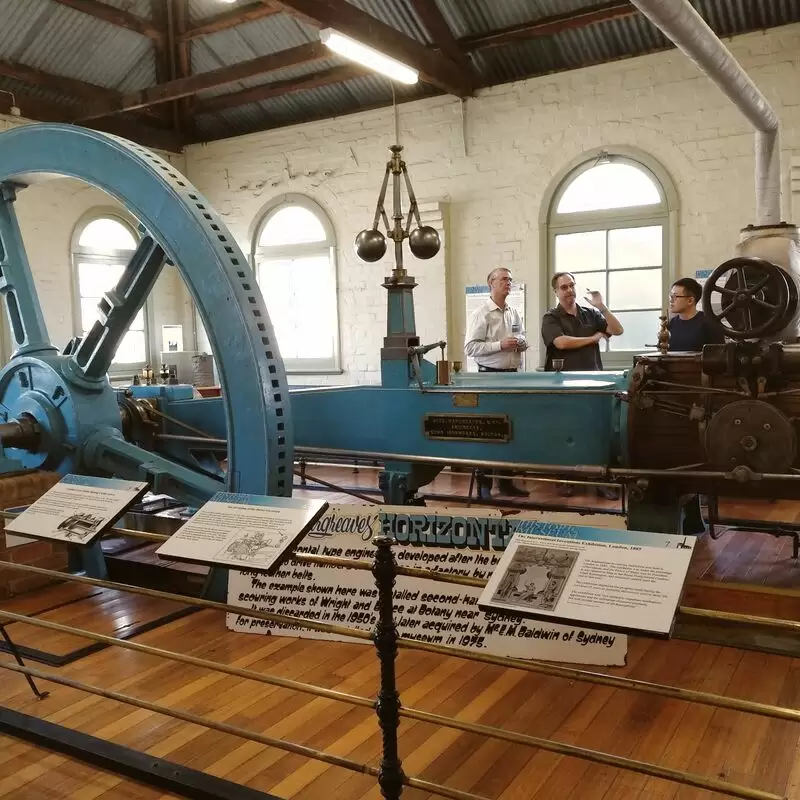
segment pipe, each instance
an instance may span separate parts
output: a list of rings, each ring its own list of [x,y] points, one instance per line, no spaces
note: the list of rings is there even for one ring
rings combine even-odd
[[[725,46],[687,0],[632,0],[633,4],[707,75],[711,78],[742,112],[756,129],[755,150],[756,217],[758,225],[777,225],[781,216],[780,158],[778,128],[779,118],[766,99]]]

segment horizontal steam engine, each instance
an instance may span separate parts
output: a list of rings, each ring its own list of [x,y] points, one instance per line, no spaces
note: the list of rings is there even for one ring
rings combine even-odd
[[[756,496],[800,496],[800,462],[797,427],[800,416],[800,345],[798,341],[798,288],[800,281],[800,240],[796,226],[784,225],[745,229],[735,257],[719,266],[707,279],[702,299],[704,314],[726,336],[726,344],[704,346],[702,353],[664,353],[636,358],[628,390],[628,467],[692,473],[696,491],[715,491]]]

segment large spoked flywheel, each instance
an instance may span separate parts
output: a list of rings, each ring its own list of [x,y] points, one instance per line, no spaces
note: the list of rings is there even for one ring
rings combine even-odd
[[[149,151],[123,139],[73,126],[42,124],[22,127],[0,134],[0,289],[8,314],[15,351],[0,375],[0,432],[6,457],[20,461],[25,467],[104,474],[151,480],[160,490],[191,502],[204,500],[216,490],[291,495],[292,437],[287,381],[268,313],[244,254],[208,203],[171,165]],[[142,306],[166,260],[177,265],[198,309],[214,352],[223,391],[228,435],[228,468],[225,483],[187,468],[123,440],[117,397],[106,377],[118,344]],[[14,210],[15,196],[27,186],[61,176],[81,180],[112,195],[138,219],[146,232],[116,287],[101,299],[99,321],[76,346],[60,350],[50,341]]]

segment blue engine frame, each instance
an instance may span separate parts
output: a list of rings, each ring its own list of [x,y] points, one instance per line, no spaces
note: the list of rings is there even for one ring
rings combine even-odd
[[[263,297],[246,258],[210,204],[170,164],[144,148],[120,138],[70,125],[36,124],[0,133],[0,289],[13,336],[15,352],[0,373],[0,421],[35,420],[39,434],[35,446],[4,449],[0,470],[35,469],[112,475],[148,481],[153,489],[197,506],[219,489],[260,494],[291,495],[295,445],[319,450],[378,451],[386,455],[381,484],[387,503],[414,503],[417,489],[429,482],[447,459],[598,467],[623,464],[627,447],[626,415],[619,396],[628,388],[628,373],[456,375],[451,386],[436,386],[436,366],[425,359],[416,334],[413,295],[415,282],[400,265],[382,282],[387,291],[387,332],[381,352],[381,385],[290,389]],[[141,224],[141,242],[116,287],[101,299],[98,322],[83,336],[58,349],[50,340],[14,209],[17,194],[31,184],[67,176],[104,190],[129,209]],[[123,438],[120,391],[112,388],[106,375],[119,342],[143,304],[165,263],[176,264],[198,309],[213,349],[223,397],[198,400],[186,386],[132,386],[121,393],[128,397],[157,399],[160,412],[213,438],[226,451],[227,470],[208,457],[208,444],[199,447],[185,439],[183,427],[162,417],[161,440],[147,449]],[[508,442],[432,439],[422,431],[425,414],[476,414],[508,417]],[[105,575],[99,545],[83,562],[90,574]],[[224,592],[224,572],[215,573],[214,595]],[[681,522],[672,516],[658,529],[674,530]],[[440,462],[424,464],[410,459],[434,458]]]

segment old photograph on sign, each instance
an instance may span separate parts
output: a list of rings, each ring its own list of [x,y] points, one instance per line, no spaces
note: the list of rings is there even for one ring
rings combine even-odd
[[[552,548],[532,547],[521,546],[515,552],[504,573],[492,598],[492,602],[512,602],[519,606],[550,611],[554,609],[575,564],[578,555],[577,551]]]
[[[662,636],[670,636],[695,544],[692,537],[554,523],[550,521],[535,522],[520,519],[503,555],[480,596],[478,607],[485,611],[504,612],[533,619],[558,621],[563,624],[583,624],[604,631],[641,633]]]

